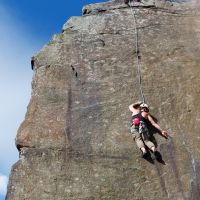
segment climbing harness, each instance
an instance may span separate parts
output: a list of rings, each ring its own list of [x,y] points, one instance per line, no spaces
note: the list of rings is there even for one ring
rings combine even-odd
[[[136,14],[134,7],[131,4],[131,0],[129,0],[128,6],[130,7],[132,16],[133,16],[134,23],[135,27],[134,25],[135,35],[135,51],[137,59],[137,73],[139,85],[140,93],[142,100],[143,103],[145,103],[145,99],[144,94],[142,87],[142,83],[141,70],[141,59],[139,46],[138,33],[137,25]]]

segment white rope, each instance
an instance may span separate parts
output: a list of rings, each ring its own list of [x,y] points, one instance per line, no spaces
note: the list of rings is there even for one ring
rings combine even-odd
[[[143,103],[145,103],[145,99],[144,94],[142,87],[142,83],[141,70],[141,64],[140,59],[141,59],[139,47],[138,31],[137,27],[137,23],[135,10],[133,6],[131,6],[131,0],[129,0],[128,6],[130,7],[132,16],[133,16],[134,23],[135,27],[134,25],[135,35],[135,51],[137,58],[137,73],[139,85],[140,93],[142,100]]]

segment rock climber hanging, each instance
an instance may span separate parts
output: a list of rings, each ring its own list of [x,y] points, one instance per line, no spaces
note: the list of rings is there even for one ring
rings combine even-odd
[[[149,112],[149,106],[146,104],[141,102],[137,102],[133,104],[132,103],[129,107],[129,109],[132,113],[131,128],[131,133],[133,134],[133,138],[135,141],[137,145],[142,152],[142,158],[146,158],[145,159],[149,156],[150,156],[149,151],[145,148],[147,147],[151,150],[155,158],[155,159],[159,160],[161,159],[161,155],[157,150],[154,143],[151,141],[150,140],[150,135],[149,128],[151,125],[153,126],[160,131],[161,134],[166,138],[170,137],[169,136],[169,134],[165,131],[161,129],[161,128],[155,121]]]

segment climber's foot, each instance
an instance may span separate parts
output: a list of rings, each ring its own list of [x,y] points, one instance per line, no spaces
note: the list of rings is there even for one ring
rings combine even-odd
[[[162,159],[162,157],[160,153],[161,152],[155,151],[154,154],[156,160],[161,161]]]
[[[145,159],[148,157],[148,152],[142,152],[142,153],[141,157]]]

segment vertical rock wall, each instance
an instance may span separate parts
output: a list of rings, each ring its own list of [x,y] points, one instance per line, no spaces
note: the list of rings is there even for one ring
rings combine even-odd
[[[6,200],[53,200],[82,199],[137,200],[141,199],[146,200],[168,199],[173,200],[198,199],[200,194],[199,181],[199,169],[200,152],[199,147],[200,115],[199,110],[200,84],[200,57],[200,20],[197,2],[174,2],[157,0],[153,1],[142,0],[134,3],[137,21],[142,64],[142,81],[144,93],[147,101],[151,106],[151,112],[159,121],[159,125],[171,133],[172,139],[166,140],[157,134],[154,135],[163,158],[163,163],[150,163],[140,158],[140,153],[133,141],[129,131],[130,112],[128,110],[128,105],[139,98],[137,71],[135,49],[135,28],[131,9],[120,0],[105,3],[85,6],[82,17],[71,17],[63,27],[63,32],[55,36],[38,54],[33,57],[34,73],[32,84],[32,95],[26,116],[18,131],[16,138],[16,144],[20,152],[20,160],[12,167]]]

